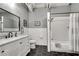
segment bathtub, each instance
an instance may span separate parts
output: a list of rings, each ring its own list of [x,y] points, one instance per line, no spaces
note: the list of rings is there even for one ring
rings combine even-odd
[[[71,44],[70,41],[55,41],[51,40],[51,51],[64,52],[73,52],[73,49]]]

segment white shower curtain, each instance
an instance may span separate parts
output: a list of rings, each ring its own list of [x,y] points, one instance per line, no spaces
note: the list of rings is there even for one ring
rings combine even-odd
[[[78,52],[79,50],[79,23],[78,25],[79,19],[79,13],[71,13],[70,16],[70,30],[69,34],[70,36],[69,37],[71,41],[72,49],[73,52]]]

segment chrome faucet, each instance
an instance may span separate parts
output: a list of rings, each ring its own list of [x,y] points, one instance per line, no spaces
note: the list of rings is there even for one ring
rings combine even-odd
[[[13,37],[13,33],[11,32],[8,33],[8,38],[9,38]]]

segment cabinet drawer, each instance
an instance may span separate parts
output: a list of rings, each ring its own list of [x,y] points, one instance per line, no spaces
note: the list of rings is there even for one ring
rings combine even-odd
[[[12,56],[13,55],[14,56],[18,54],[19,52],[19,46],[18,42],[19,41],[13,42],[5,45],[1,47],[1,51],[0,49],[1,55],[6,56],[4,55],[8,56]],[[4,51],[3,53],[1,52]]]
[[[30,48],[30,46],[28,38],[23,38],[14,42],[12,42],[0,47],[0,55],[3,56],[14,56],[21,55],[24,51],[28,51],[26,50]]]
[[[20,43],[20,51],[23,51],[18,54],[21,55],[29,49],[30,49],[30,46],[29,39],[27,38],[23,39],[21,40],[23,41],[19,41]],[[21,43],[22,43],[22,44],[21,45]]]
[[[7,56],[8,54],[8,50],[1,49],[3,48],[1,46],[0,48],[0,56]]]

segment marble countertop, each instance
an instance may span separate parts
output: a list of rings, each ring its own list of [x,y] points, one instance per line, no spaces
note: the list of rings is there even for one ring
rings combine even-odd
[[[4,39],[0,39],[0,46],[1,46],[14,41],[20,40],[21,38],[28,37],[28,35],[21,35],[17,37],[15,37]]]

